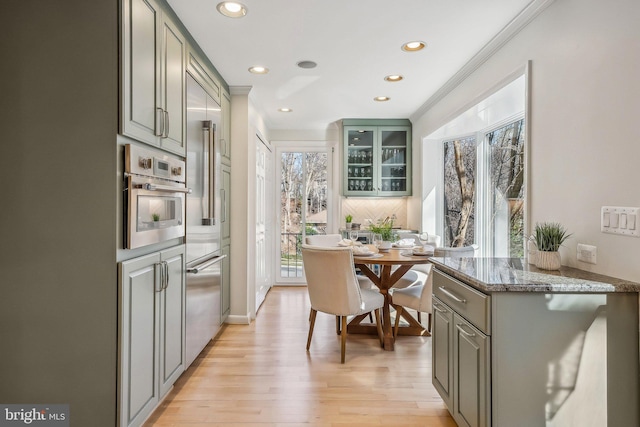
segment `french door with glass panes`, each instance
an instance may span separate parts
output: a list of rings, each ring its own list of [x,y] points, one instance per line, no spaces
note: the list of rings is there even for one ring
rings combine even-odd
[[[280,207],[279,218],[280,228],[279,245],[280,261],[278,271],[278,283],[299,283],[304,282],[304,273],[302,264],[301,247],[307,234],[326,234],[327,227],[330,216],[329,166],[330,158],[326,148],[321,151],[311,150],[305,151],[279,151],[280,161],[279,167],[280,171],[279,193]]]

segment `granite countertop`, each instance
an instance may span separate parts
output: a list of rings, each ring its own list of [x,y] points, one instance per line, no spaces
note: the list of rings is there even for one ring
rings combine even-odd
[[[500,292],[548,292],[571,293],[601,293],[624,292],[640,292],[640,284],[626,280],[615,278],[564,266],[558,271],[541,270],[527,263],[526,259],[512,258],[443,258],[433,257],[429,259],[437,269],[468,284],[485,293]]]

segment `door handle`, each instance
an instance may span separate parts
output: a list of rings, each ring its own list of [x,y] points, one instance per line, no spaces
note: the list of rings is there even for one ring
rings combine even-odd
[[[187,268],[186,271],[187,273],[198,274],[200,271],[210,267],[210,266],[214,265],[219,262],[226,258],[226,255],[220,255],[211,260],[191,268]]]
[[[190,194],[193,190],[190,188],[177,187],[155,184],[151,184],[147,183],[139,184],[134,183],[132,188],[137,188],[146,190],[151,191],[155,191],[175,193],[185,193]]]

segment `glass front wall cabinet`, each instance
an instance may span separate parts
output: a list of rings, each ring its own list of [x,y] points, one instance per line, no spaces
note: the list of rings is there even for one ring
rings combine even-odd
[[[411,195],[411,125],[408,120],[399,119],[395,120],[343,120],[344,165],[343,172],[343,196],[406,196]]]

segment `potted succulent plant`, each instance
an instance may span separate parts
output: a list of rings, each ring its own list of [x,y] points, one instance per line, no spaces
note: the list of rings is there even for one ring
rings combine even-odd
[[[567,234],[566,229],[558,223],[550,222],[539,223],[541,224],[536,223],[533,239],[537,249],[536,259],[535,264],[537,268],[548,270],[558,270],[561,266],[561,258],[558,251],[560,247],[571,234]]]
[[[345,216],[345,228],[348,230],[350,230],[352,226],[352,219],[353,219],[352,215],[349,214]]]

